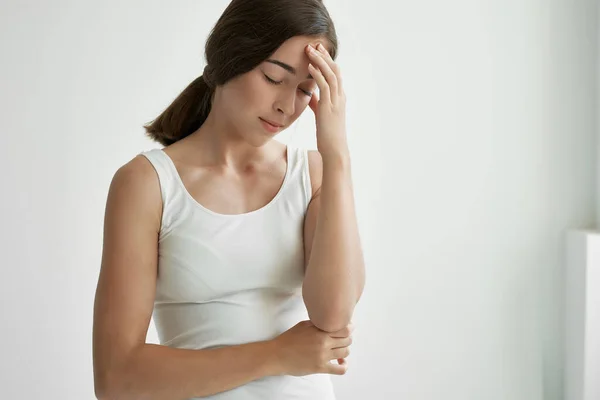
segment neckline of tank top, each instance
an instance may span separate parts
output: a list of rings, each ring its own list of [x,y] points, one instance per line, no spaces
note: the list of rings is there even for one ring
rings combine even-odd
[[[286,170],[283,181],[279,189],[273,198],[265,205],[257,209],[243,213],[233,214],[225,214],[214,211],[204,206],[193,197],[186,187],[178,172],[174,163],[170,156],[161,148],[155,150],[160,151],[167,160],[178,184],[185,195],[196,207],[205,212],[214,216],[228,218],[251,216],[266,210],[274,204],[281,195],[289,179],[291,168],[291,159],[290,152],[293,149],[288,145],[286,145]]]

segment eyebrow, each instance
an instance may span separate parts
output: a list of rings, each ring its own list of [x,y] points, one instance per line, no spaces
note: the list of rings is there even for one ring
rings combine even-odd
[[[297,73],[296,69],[293,67],[289,65],[278,60],[272,59],[268,59],[267,62],[277,65],[283,68],[287,71],[294,75],[298,74]],[[314,79],[309,73],[306,79]]]

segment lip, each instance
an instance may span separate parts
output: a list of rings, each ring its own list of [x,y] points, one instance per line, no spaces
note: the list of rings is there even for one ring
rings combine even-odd
[[[263,125],[263,127],[270,132],[276,132],[280,130],[282,126],[283,125],[277,124],[259,117]]]

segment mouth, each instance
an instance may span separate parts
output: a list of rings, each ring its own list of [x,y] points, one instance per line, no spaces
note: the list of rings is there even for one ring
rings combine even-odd
[[[259,117],[259,118],[261,121],[263,126],[267,131],[272,132],[276,132],[280,130],[283,126],[283,125],[272,122]]]

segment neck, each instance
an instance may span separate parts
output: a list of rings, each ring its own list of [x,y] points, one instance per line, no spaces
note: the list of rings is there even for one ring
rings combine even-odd
[[[206,120],[200,128],[188,137],[195,148],[202,154],[202,158],[207,164],[220,167],[229,168],[240,171],[244,171],[257,165],[274,159],[279,153],[279,146],[271,140],[258,147],[251,145],[237,130],[234,126],[228,123],[231,119],[227,116],[218,101],[214,101],[210,112]]]

